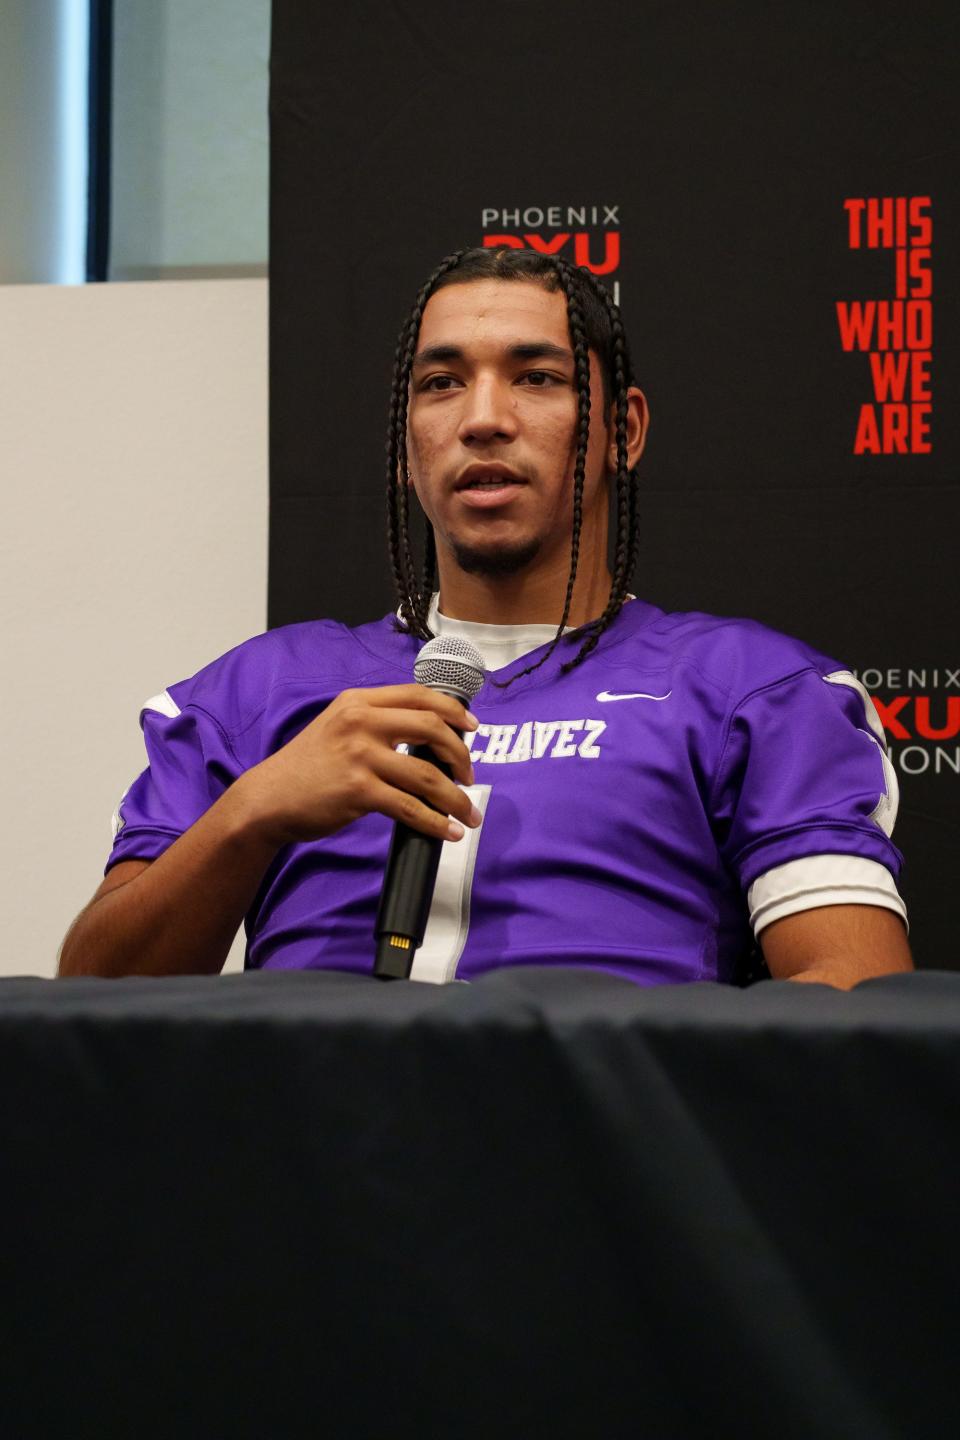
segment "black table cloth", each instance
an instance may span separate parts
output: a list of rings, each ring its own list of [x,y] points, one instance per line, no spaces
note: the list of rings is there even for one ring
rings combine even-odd
[[[11,1436],[658,1437],[954,1437],[958,1432],[960,975],[930,972],[867,982],[851,993],[771,981],[743,990],[706,985],[646,990],[612,977],[565,969],[505,969],[470,985],[385,984],[344,974],[258,974],[210,979],[0,981],[3,1206],[0,1431]]]

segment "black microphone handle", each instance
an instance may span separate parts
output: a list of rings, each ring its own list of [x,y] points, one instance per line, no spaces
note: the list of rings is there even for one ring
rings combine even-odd
[[[377,941],[373,975],[382,979],[400,979],[409,977],[416,949],[422,944],[433,894],[443,843],[442,838],[427,835],[398,820],[395,825],[385,871],[375,930]],[[427,746],[416,746],[409,753],[434,765],[450,779],[452,770]]]

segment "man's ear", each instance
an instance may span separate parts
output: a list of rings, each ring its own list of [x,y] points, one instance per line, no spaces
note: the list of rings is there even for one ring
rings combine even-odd
[[[637,387],[631,385],[627,392],[627,455],[628,469],[632,469],[638,462],[645,446],[647,433],[649,426],[649,409],[643,392]],[[607,469],[614,474],[617,468],[617,449],[615,433],[615,417],[614,408],[611,404]]]

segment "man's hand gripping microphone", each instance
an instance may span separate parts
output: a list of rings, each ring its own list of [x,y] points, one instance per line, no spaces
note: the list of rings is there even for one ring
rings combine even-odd
[[[387,861],[376,924],[376,954],[373,973],[380,979],[409,978],[416,949],[422,944],[444,840],[424,834],[399,821],[395,825]],[[485,679],[483,658],[474,646],[458,637],[437,637],[422,648],[413,668],[415,681],[454,697],[467,707],[482,687]],[[427,746],[418,746],[409,753],[436,765],[449,777],[450,771]]]

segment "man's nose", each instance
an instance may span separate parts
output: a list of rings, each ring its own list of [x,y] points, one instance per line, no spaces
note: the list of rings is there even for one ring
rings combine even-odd
[[[464,444],[488,442],[495,439],[512,440],[517,434],[517,425],[512,386],[491,376],[477,378],[467,389],[459,430],[459,437]]]

